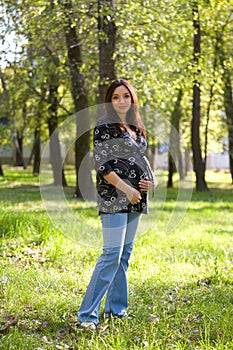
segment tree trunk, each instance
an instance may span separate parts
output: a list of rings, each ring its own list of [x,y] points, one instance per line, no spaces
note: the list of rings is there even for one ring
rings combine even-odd
[[[0,162],[0,176],[3,177],[4,175],[3,169],[2,168],[1,159]]]
[[[99,45],[99,83],[98,90],[97,103],[100,104],[104,103],[104,99],[106,92],[108,86],[110,82],[116,78],[115,71],[115,62],[114,55],[116,48],[116,31],[117,29],[114,21],[113,14],[115,11],[115,0],[98,0],[98,23]]]
[[[58,134],[57,130],[58,126],[58,117],[57,113],[58,105],[58,98],[57,100],[58,92],[58,85],[56,82],[55,77],[52,73],[50,77],[51,80],[49,90],[49,100],[48,98],[49,108],[48,110],[49,114],[48,123],[50,139],[50,159],[52,167],[54,180],[54,185],[58,186],[62,186],[66,187],[67,185],[64,173],[64,168],[62,162],[61,148]]]
[[[32,150],[29,158],[28,163],[30,165],[32,164],[32,160],[34,157],[33,164],[33,174],[34,176],[38,176],[40,172],[41,151],[41,130],[40,123],[41,117],[40,110],[37,117],[38,122],[38,126],[35,128],[34,133],[34,141]]]
[[[19,131],[15,131],[15,133],[13,135],[13,141],[15,149],[15,159],[14,166],[22,166],[24,169],[25,167],[23,155],[23,135],[20,135]]]
[[[34,147],[33,145],[34,151],[34,157],[33,170],[33,174],[34,176],[38,176],[40,171],[40,167],[41,153],[41,146],[40,133],[40,129],[39,127],[35,129],[34,136]]]
[[[22,118],[23,120],[22,127],[15,132],[13,137],[14,139],[14,143],[16,152],[15,157],[16,157],[15,162],[15,166],[23,166],[24,169],[26,169],[26,166],[24,160],[23,153],[23,149],[24,131],[25,130],[27,123],[27,111],[26,100],[23,105],[22,112]]]
[[[32,171],[34,176],[38,176],[40,172],[41,152],[41,124],[43,109],[43,107],[46,91],[47,90],[42,88],[41,91],[42,91],[42,95],[38,104],[37,109],[37,113],[35,119],[35,123],[36,125],[34,131],[34,142],[32,150],[29,159],[28,164],[31,164],[33,158],[33,169]]]
[[[185,158],[184,156],[185,162],[185,176],[187,175],[188,171],[190,171],[192,168],[190,162],[190,155],[189,157],[190,152],[189,148],[185,147],[184,153],[185,151]]]
[[[82,58],[82,47],[74,24],[78,19],[74,17],[72,4],[71,0],[60,1],[59,2],[62,6],[64,10],[65,20],[64,26],[66,43],[68,55],[68,65],[70,70],[72,91],[72,95],[77,116],[76,120],[77,134],[75,145],[75,157],[76,179],[76,187],[74,196],[77,198],[83,199],[83,191],[90,193],[90,189],[92,188],[94,198],[94,189],[90,169],[87,169],[85,179],[79,179],[79,175],[82,163],[85,158],[89,157],[90,147],[90,118],[87,107],[88,107],[88,96],[85,87],[84,77],[81,73],[80,69],[83,63]],[[84,115],[77,112],[86,109]]]
[[[193,56],[195,72],[194,74],[193,91],[193,104],[192,111],[191,134],[191,139],[193,155],[193,160],[194,170],[196,177],[196,191],[204,191],[208,190],[208,188],[205,179],[205,171],[204,164],[201,153],[200,138],[201,104],[200,105],[201,100],[200,83],[199,78],[200,74],[200,70],[199,65],[200,65],[201,43],[201,36],[199,14],[198,3],[194,0],[193,9],[193,15],[194,37],[193,41],[194,45],[194,54]]]
[[[168,166],[168,178],[167,187],[169,188],[173,187],[173,175],[178,169],[180,179],[184,179],[184,174],[182,161],[182,157],[180,147],[180,140],[179,133],[180,125],[180,121],[182,114],[181,105],[181,101],[183,94],[183,92],[181,88],[178,93],[178,95],[176,103],[173,112],[171,116],[171,126],[169,142]],[[177,166],[176,168],[176,164],[177,162]]]
[[[154,133],[151,137],[150,148],[151,152],[150,163],[151,166],[153,171],[155,170],[156,164],[156,137]]]

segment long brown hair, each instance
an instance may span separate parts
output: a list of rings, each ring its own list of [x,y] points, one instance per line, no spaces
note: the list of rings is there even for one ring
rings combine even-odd
[[[143,136],[146,137],[146,131],[139,112],[139,105],[137,96],[132,86],[127,80],[121,79],[115,79],[109,86],[106,93],[105,98],[105,107],[107,114],[108,119],[111,121],[120,125],[121,123],[119,116],[117,114],[114,109],[112,105],[112,96],[116,88],[122,85],[126,87],[130,94],[131,98],[131,106],[126,116],[126,120],[129,125],[136,129],[138,129]]]

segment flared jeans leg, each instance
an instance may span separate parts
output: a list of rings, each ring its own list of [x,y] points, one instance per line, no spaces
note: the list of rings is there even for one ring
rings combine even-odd
[[[129,260],[133,249],[135,234],[139,225],[140,217],[137,213],[129,213],[127,219],[127,228],[125,240],[121,257],[119,266],[116,273],[108,289],[104,308],[104,312],[109,312],[115,315],[119,316],[123,316],[126,314],[126,310],[128,306],[128,286],[127,275],[126,273],[129,266]]]
[[[90,321],[98,323],[99,317],[99,310],[101,302],[106,292],[108,291],[105,306],[105,310],[120,315],[122,311],[127,307],[128,303],[127,297],[128,293],[126,272],[128,267],[128,263],[133,246],[135,235],[137,230],[141,215],[140,213],[116,213],[112,214],[102,214],[101,217],[103,233],[103,252],[99,258],[95,267],[94,271],[78,313],[78,317],[79,321]]]

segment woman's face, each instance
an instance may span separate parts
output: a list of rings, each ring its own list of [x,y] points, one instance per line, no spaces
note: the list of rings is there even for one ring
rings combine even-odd
[[[131,96],[129,90],[123,85],[119,86],[114,90],[114,91],[111,98],[112,105],[115,111],[122,120],[125,120],[126,116],[126,112],[127,113],[131,106]]]

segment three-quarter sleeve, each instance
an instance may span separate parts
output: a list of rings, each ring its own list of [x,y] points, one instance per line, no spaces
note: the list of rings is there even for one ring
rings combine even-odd
[[[96,126],[94,130],[94,147],[93,151],[94,159],[94,166],[97,173],[101,176],[105,175],[112,171],[113,171],[113,169],[110,163],[110,146],[111,135],[109,134],[108,129],[105,124],[97,126]]]

